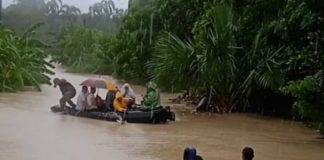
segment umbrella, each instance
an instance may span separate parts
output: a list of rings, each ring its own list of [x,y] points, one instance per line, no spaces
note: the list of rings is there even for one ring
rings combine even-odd
[[[108,81],[107,83],[106,81],[106,87],[108,90],[117,91],[118,90],[117,86],[113,83]]]
[[[111,90],[115,90],[117,89],[116,84],[115,86],[112,82],[104,81],[106,80],[96,79],[88,79],[86,80],[79,85],[85,86],[97,88],[107,89]]]

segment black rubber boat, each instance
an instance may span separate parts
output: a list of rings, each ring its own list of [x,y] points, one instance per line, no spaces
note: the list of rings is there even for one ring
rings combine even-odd
[[[89,112],[77,111],[71,108],[67,107],[64,111],[65,114],[68,114],[74,116],[83,117],[102,120],[111,121],[125,120],[129,123],[155,123],[153,124],[165,123],[168,121],[175,121],[175,113],[170,111],[170,107],[161,107],[155,110],[150,111],[152,110],[145,111],[138,109],[128,111],[124,114],[125,113],[116,113],[112,111],[108,112],[95,112],[93,111]],[[62,109],[58,106],[53,106],[52,108],[51,106],[51,111],[55,113],[62,112]]]

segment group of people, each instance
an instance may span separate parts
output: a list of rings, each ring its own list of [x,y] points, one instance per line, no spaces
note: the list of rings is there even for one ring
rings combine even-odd
[[[82,86],[82,89],[77,99],[76,107],[75,109],[79,111],[91,110],[95,110],[100,108],[101,106],[98,102],[98,98],[99,100],[102,99],[98,96],[99,95],[95,96],[96,90],[96,88],[91,87],[89,93],[89,90],[87,86]]]
[[[55,78],[53,81],[54,87],[58,87],[62,93],[62,97],[60,100],[60,106],[63,111],[67,103],[74,109],[80,111],[101,111],[105,112],[110,111],[120,112],[124,112],[128,109],[134,108],[138,108],[142,110],[152,110],[156,109],[160,107],[160,95],[159,90],[157,86],[154,82],[149,82],[147,85],[147,92],[142,101],[140,105],[136,105],[135,96],[135,92],[128,83],[124,84],[121,89],[115,88],[108,90],[104,101],[98,94],[96,96],[96,88],[90,86],[90,92],[88,86],[82,86],[81,92],[79,94],[75,105],[71,99],[75,97],[76,93],[76,90],[71,83],[64,79]]]
[[[183,156],[183,160],[203,160],[202,156],[198,155],[196,149],[192,147],[188,147],[186,148],[185,148]],[[242,151],[242,160],[253,160],[254,156],[254,150],[250,147],[244,147]]]

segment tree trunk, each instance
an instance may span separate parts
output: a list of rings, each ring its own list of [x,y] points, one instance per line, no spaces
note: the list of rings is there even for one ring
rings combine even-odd
[[[2,22],[2,0],[0,0],[0,22]]]
[[[211,102],[212,94],[212,86],[210,86],[209,97],[208,98],[208,102],[206,106],[205,110],[208,111],[209,106]]]

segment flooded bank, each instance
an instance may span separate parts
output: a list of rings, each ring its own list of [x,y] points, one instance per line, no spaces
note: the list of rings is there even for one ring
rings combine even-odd
[[[0,93],[0,159],[13,160],[66,160],[77,159],[81,160],[98,159],[131,160],[181,160],[183,149],[187,146],[194,146],[198,149],[198,153],[208,160],[234,160],[241,159],[240,153],[243,146],[248,145],[255,148],[255,159],[271,160],[275,159],[282,160],[322,160],[324,156],[324,142],[315,131],[305,127],[302,123],[248,114],[216,115],[201,114],[195,115],[187,111],[181,105],[174,108],[177,114],[176,122],[164,125],[132,124],[121,125],[117,123],[75,117],[51,113],[49,107],[57,104],[60,97],[60,91],[50,86],[42,86],[43,92]],[[91,75],[67,74],[57,70],[57,76],[66,78],[80,91],[78,85],[87,78],[99,76]],[[145,89],[135,86],[134,90],[144,95]],[[103,98],[105,94],[105,90],[99,90]],[[165,101],[167,95],[162,95]]]

